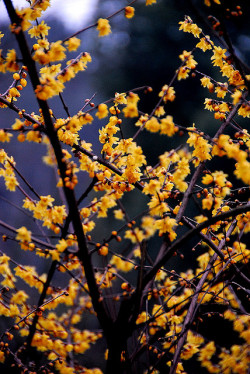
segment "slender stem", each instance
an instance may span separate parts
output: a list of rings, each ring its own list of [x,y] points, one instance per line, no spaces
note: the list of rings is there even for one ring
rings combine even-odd
[[[215,252],[207,266],[205,271],[202,276],[196,288],[196,295],[193,296],[189,307],[183,324],[181,333],[181,337],[178,342],[173,359],[173,362],[169,374],[175,374],[181,351],[186,339],[188,331],[188,328],[193,320],[197,309],[197,303],[200,292],[201,291],[209,273],[212,267],[218,256]],[[230,236],[235,227],[235,221],[234,221],[227,232],[226,237]],[[225,238],[219,244],[220,251],[224,246],[226,242]]]
[[[168,249],[164,256],[160,259],[158,261],[154,266],[145,276],[143,280],[143,286],[145,287],[151,280],[156,274],[159,269],[166,263],[168,259],[172,257],[173,253],[178,249],[191,238],[202,231],[203,229],[208,227],[213,224],[222,220],[228,219],[230,217],[235,217],[240,214],[250,211],[250,202],[241,206],[235,208],[212,217],[205,221],[199,224],[194,228],[189,231],[180,238],[173,243]]]
[[[97,26],[97,22],[94,23],[88,26],[83,28],[80,30],[76,32],[70,36],[64,39],[63,42],[64,43],[71,38],[76,36],[91,28],[93,28]],[[111,16],[106,17],[106,19],[110,19],[124,10],[126,6],[127,6],[131,5],[137,1],[138,0],[132,0],[132,1],[128,3],[125,7],[122,8],[110,15]]]

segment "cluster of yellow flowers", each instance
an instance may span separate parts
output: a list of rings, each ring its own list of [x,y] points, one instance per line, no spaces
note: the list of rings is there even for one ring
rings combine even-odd
[[[10,190],[11,191],[15,191],[17,186],[19,185],[19,184],[16,178],[13,166],[15,166],[15,162],[12,156],[10,158],[7,154],[2,148],[0,151],[0,164],[2,165],[0,171],[0,176],[4,178],[6,189]],[[4,138],[4,141],[6,141],[6,138]]]
[[[43,225],[47,227],[55,230],[55,232],[59,232],[56,229],[56,225],[62,224],[67,215],[66,213],[66,209],[64,205],[60,206],[53,206],[52,202],[53,203],[55,199],[49,195],[47,196],[40,196],[40,201],[36,202],[32,201],[27,198],[24,201],[23,207],[33,212],[34,218],[43,221]]]

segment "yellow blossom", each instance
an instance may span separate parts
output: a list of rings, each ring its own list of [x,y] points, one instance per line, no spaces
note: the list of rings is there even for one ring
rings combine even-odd
[[[160,107],[157,107],[154,114],[158,117],[160,117],[164,115],[165,113],[165,111],[163,106],[158,106]]]
[[[213,341],[211,341],[211,342],[205,345],[204,347],[200,348],[199,354],[199,358],[198,359],[203,362],[203,361],[210,360],[213,355],[216,351],[216,349],[215,345]]]
[[[199,43],[196,44],[196,47],[201,49],[204,53],[207,49],[208,50],[212,49],[213,42],[211,41],[209,36],[207,34],[206,37],[201,38]]]
[[[12,136],[13,136],[12,134],[7,132],[7,131],[2,130],[4,129],[0,129],[0,142],[9,142]]]
[[[56,248],[59,253],[60,251],[60,253],[65,251],[65,250],[68,246],[68,245],[65,239],[61,239],[57,245],[56,243]]]
[[[136,94],[132,92],[130,92],[127,97],[127,105],[123,110],[125,117],[131,117],[129,118],[137,117],[138,115],[138,113],[137,104],[139,100],[139,96]]]
[[[111,33],[111,26],[110,28],[109,20],[107,19],[99,18],[97,22],[97,30],[99,31],[99,35],[97,36],[101,37],[105,36]]]
[[[35,37],[36,38],[43,38],[47,36],[48,35],[48,31],[50,28],[50,27],[46,25],[44,21],[42,21],[39,25],[35,26],[34,26],[30,29],[29,29],[28,33],[30,34],[31,38]]]
[[[99,104],[98,107],[98,111],[96,112],[96,116],[100,119],[107,117],[108,113],[108,109],[107,105],[102,103],[103,104]]]
[[[116,219],[120,219],[120,220],[124,218],[124,214],[121,209],[117,209],[119,210],[114,210],[114,215]]]
[[[110,264],[115,266],[118,270],[120,270],[124,272],[128,272],[132,270],[134,268],[134,264],[132,262],[124,260],[117,256],[112,256],[110,263]]]
[[[214,65],[217,66],[222,67],[223,65],[223,61],[225,60],[226,56],[226,54],[227,50],[220,47],[214,46],[213,49],[213,54],[211,58],[211,61],[212,59]]]
[[[175,228],[177,224],[175,219],[168,216],[165,216],[165,217],[155,222],[155,227],[159,230],[159,234],[160,236],[167,232],[168,235],[170,240],[173,241],[176,237],[177,235],[173,228]]]
[[[189,132],[189,138],[187,141],[187,143],[194,147],[194,151],[193,151],[192,155],[198,159],[198,163],[206,160],[210,160],[212,157],[210,153],[210,151],[212,147],[208,142],[206,139],[205,139],[200,135],[194,132]]]
[[[148,120],[147,121],[145,127],[147,130],[154,133],[159,131],[160,129],[160,124],[157,119],[157,118],[153,116],[154,117],[152,117]]]
[[[250,118],[250,105],[249,103],[245,103],[243,104],[242,104],[238,110],[238,114],[245,118],[247,117]]]
[[[179,80],[188,78],[189,76],[190,69],[189,69],[185,66],[183,66],[179,68],[178,71],[177,79]]]
[[[235,91],[231,96],[233,99],[233,105],[236,105],[240,100],[242,96],[242,92],[239,90],[235,90]]]
[[[17,231],[16,239],[22,242],[30,242],[31,240],[31,232],[25,227],[23,226],[15,231]]]
[[[67,41],[66,40],[65,44],[70,52],[73,51],[77,50],[79,47],[81,43],[81,40],[79,38],[73,37],[71,38]]]
[[[162,89],[159,94],[159,97],[163,97],[163,101],[166,103],[168,101],[174,101],[175,97],[175,91],[173,87],[169,87],[168,85],[164,85],[162,88]]]
[[[4,363],[5,359],[5,355],[3,351],[0,351],[0,363]]]
[[[135,11],[134,7],[128,6],[124,8],[125,12],[125,17],[129,19],[134,17],[134,13]]]
[[[149,319],[149,315],[146,315],[148,314],[144,311],[138,315],[136,322],[136,324],[140,324],[145,322]]]
[[[5,69],[9,70],[10,72],[14,72],[18,70],[19,70],[19,68],[18,64],[16,60],[17,59],[16,52],[14,49],[10,49],[12,50],[8,50],[6,57]]]
[[[157,0],[146,0],[146,6],[151,5],[157,2]]]
[[[160,134],[163,134],[171,137],[172,136],[178,131],[178,127],[176,126],[175,125],[173,121],[173,117],[169,115],[165,116],[167,117],[161,119],[160,122]]]
[[[137,227],[133,230],[127,230],[124,237],[131,240],[132,243],[140,243],[144,239],[144,235],[142,230],[141,230]]]
[[[115,94],[115,98],[114,102],[116,105],[121,104],[127,104],[126,93],[120,93],[116,92]]]
[[[194,23],[190,17],[186,17],[184,22],[179,22],[180,25],[179,30],[183,30],[185,32],[191,33],[197,38],[198,38],[202,30]]]
[[[9,94],[12,98],[20,97],[20,93],[15,87],[12,87],[11,89],[10,87]]]

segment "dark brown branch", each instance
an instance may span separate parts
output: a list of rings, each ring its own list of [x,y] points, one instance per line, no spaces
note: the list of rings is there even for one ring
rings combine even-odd
[[[175,352],[172,365],[171,366],[169,374],[175,374],[181,351],[186,339],[188,331],[188,328],[193,320],[197,311],[197,305],[198,297],[201,291],[209,273],[211,271],[212,267],[218,256],[215,252],[207,266],[205,271],[202,276],[196,288],[196,294],[193,296],[189,307],[182,327],[181,336],[178,342]],[[228,237],[230,236],[234,229],[236,224],[234,221],[227,232],[226,237]],[[219,245],[220,251],[224,246],[226,242],[226,238],[224,238]]]
[[[31,238],[32,242],[33,242],[46,248],[55,249],[55,246],[46,242],[42,241],[38,239],[33,236],[31,236]],[[9,225],[1,220],[0,221],[0,226],[1,226],[10,231],[16,234],[17,232],[17,231],[14,227]]]
[[[66,176],[66,165],[63,161],[63,155],[60,143],[50,115],[49,107],[46,101],[41,100],[37,97],[38,104],[42,111],[45,123],[45,127],[56,157],[58,166],[63,183],[63,188],[74,229],[78,242],[79,249],[78,256],[83,265],[92,300],[93,306],[97,314],[97,316],[104,330],[108,330],[110,320],[106,312],[102,302],[100,302],[100,293],[96,281],[90,257],[88,251],[87,245],[78,209],[74,191],[66,187],[64,179]],[[4,0],[5,5],[11,21],[11,23],[16,25],[16,30],[15,34],[23,59],[25,65],[27,66],[34,92],[40,83],[35,63],[31,56],[26,40],[25,36],[21,28],[21,21],[16,13],[11,0]]]
[[[184,243],[185,243],[194,236],[199,233],[204,229],[215,223],[229,218],[230,217],[235,217],[240,214],[250,211],[250,203],[249,203],[242,206],[235,208],[231,210],[212,217],[205,221],[197,225],[196,227],[189,231],[176,241],[169,247],[167,252],[144,277],[143,284],[144,288],[147,284],[156,274],[159,269],[171,258],[173,254],[177,249],[181,248]]]

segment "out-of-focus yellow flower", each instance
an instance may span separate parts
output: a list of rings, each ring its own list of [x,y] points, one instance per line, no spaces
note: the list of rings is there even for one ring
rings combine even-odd
[[[108,19],[99,18],[97,22],[97,30],[99,31],[99,35],[97,36],[101,37],[105,36],[111,33],[111,27]]]
[[[128,6],[124,8],[125,12],[125,17],[129,19],[134,17],[135,10],[134,7]]]

